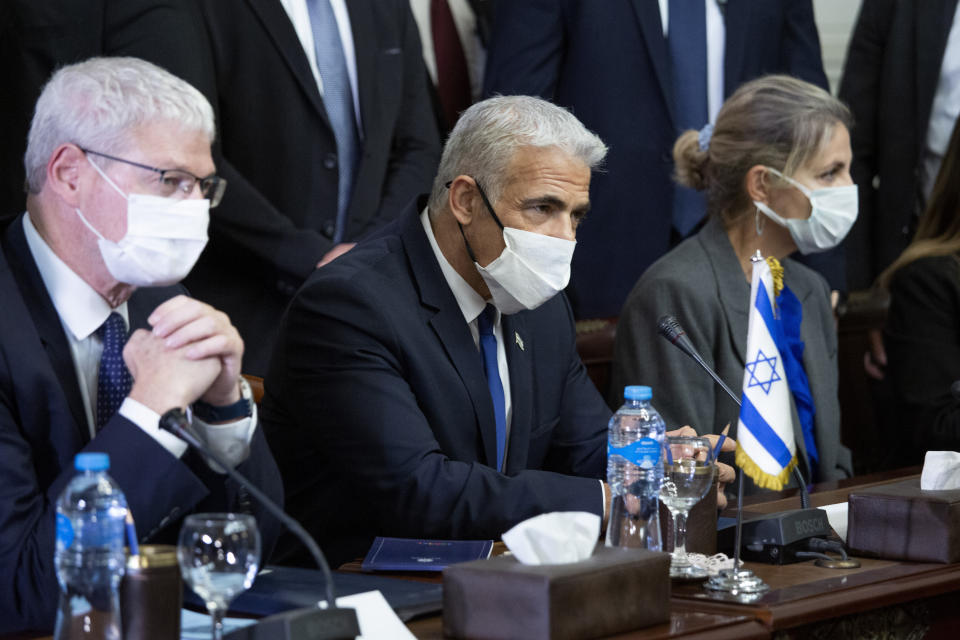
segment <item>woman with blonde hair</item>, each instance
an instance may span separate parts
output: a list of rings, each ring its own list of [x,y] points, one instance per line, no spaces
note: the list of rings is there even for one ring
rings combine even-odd
[[[648,384],[654,387],[654,402],[669,426],[690,424],[701,433],[718,433],[729,423],[736,426],[739,408],[691,359],[657,336],[657,320],[666,313],[676,317],[704,359],[733,390],[741,388],[744,373],[752,258],[757,253],[781,261],[784,289],[777,299],[790,347],[782,356],[791,392],[793,424],[800,468],[808,482],[849,476],[852,471],[850,452],[840,442],[836,335],[828,285],[818,273],[786,257],[798,250],[805,254],[834,248],[845,236],[857,216],[857,192],[850,176],[849,112],[843,104],[818,87],[788,76],[767,76],[742,85],[723,105],[714,126],[681,134],[674,147],[677,181],[706,193],[708,217],[702,229],[651,266],[638,281],[626,302],[618,324],[612,380],[612,393],[628,384]]]
[[[960,296],[960,126],[955,126],[929,201],[912,241],[900,256],[879,278],[880,286],[889,290],[890,304],[885,333],[887,368],[893,387],[898,423],[903,426],[902,464],[920,464],[926,450],[958,450],[960,446]]]

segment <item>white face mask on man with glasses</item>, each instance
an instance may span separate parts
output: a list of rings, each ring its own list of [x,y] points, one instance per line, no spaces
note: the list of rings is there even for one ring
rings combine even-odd
[[[214,176],[201,179],[181,170],[163,170],[81,148],[93,168],[127,203],[127,219],[126,234],[117,242],[106,239],[84,216],[80,209],[75,210],[80,219],[98,238],[98,247],[108,271],[119,282],[141,287],[171,285],[183,279],[196,263],[208,240],[209,209],[219,204],[227,182]],[[96,155],[159,173],[159,184],[171,194],[164,196],[123,192],[88,155]],[[177,193],[190,194],[198,183],[205,198],[174,197]]]

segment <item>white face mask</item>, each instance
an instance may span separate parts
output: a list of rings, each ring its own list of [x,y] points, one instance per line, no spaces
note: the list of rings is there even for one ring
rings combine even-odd
[[[570,278],[570,266],[576,242],[546,235],[503,226],[482,190],[480,189],[483,200],[489,212],[502,230],[505,247],[499,256],[484,268],[477,262],[464,234],[464,241],[478,271],[490,290],[494,306],[503,314],[512,314],[524,310],[534,310],[565,288]]]
[[[836,247],[845,237],[856,220],[858,212],[858,191],[856,185],[829,187],[812,190],[789,177],[770,167],[765,168],[789,182],[804,194],[811,203],[811,215],[808,219],[783,218],[777,214],[765,203],[754,201],[755,206],[775,222],[787,228],[799,251],[803,254],[815,253]]]
[[[174,199],[142,194],[126,194],[92,161],[93,168],[127,201],[127,228],[125,236],[118,242],[108,240],[88,222],[79,209],[75,210],[83,223],[97,236],[100,253],[109,272],[117,281],[139,287],[171,285],[183,279],[195,264],[208,240],[207,230],[209,223],[209,199]]]
[[[503,233],[505,248],[497,258],[485,267],[476,264],[477,269],[486,283],[491,293],[494,305],[504,314],[512,314],[525,309],[532,310],[538,307],[564,289],[570,280],[570,265],[576,242],[505,226]]]

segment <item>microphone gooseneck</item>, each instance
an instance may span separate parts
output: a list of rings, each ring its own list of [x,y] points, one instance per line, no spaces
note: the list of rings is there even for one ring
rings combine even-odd
[[[692,344],[679,322],[672,315],[662,315],[658,322],[658,333],[668,341],[700,365],[729,396],[733,399],[737,406],[741,406],[741,400],[719,377],[716,373],[703,359]],[[800,491],[801,507],[805,509],[810,507],[809,496],[805,481],[799,469],[794,465],[793,472],[794,478],[799,485]],[[960,394],[960,380],[954,383],[957,388],[957,394]]]
[[[694,347],[679,323],[673,316],[665,315],[658,320],[658,333],[681,350],[685,354],[699,364],[730,397],[740,406],[741,402],[739,398],[719,377],[706,363]]]
[[[328,608],[336,609],[332,574],[326,559],[315,540],[296,520],[285,513],[275,502],[241,474],[235,470],[201,441],[188,429],[189,423],[183,409],[175,408],[168,411],[161,416],[159,423],[160,427],[183,440],[220,466],[229,476],[245,488],[274,516],[301,541],[311,554],[324,575]]]

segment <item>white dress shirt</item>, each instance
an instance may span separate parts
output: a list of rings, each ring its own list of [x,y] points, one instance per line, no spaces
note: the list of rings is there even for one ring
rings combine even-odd
[[[938,83],[932,106],[927,132],[924,159],[924,174],[923,186],[925,199],[929,199],[955,124],[960,114],[960,7],[955,11],[951,28],[943,55]]]
[[[352,92],[358,134],[362,140],[363,134],[361,123],[355,50],[351,24],[345,0],[329,0],[336,20]],[[293,25],[307,58],[321,96],[323,95],[323,82],[318,69],[312,27],[306,0],[279,0]]]
[[[428,210],[424,209],[421,215],[421,220],[430,245],[448,285],[452,291],[467,324],[479,353],[479,332],[477,320],[488,303],[463,278],[446,259],[436,241],[429,218]],[[497,345],[497,357],[500,379],[503,386],[506,418],[506,443],[503,464],[505,469],[509,452],[512,412],[511,392],[508,366],[503,339],[502,318],[498,309],[493,329]]]
[[[129,322],[127,302],[113,309],[94,289],[59,258],[38,233],[28,215],[23,215],[23,227],[28,246],[64,329],[78,381],[91,439],[96,436],[96,414],[99,366],[104,346],[96,332],[112,311],[119,313],[129,330]],[[249,455],[249,444],[256,426],[256,407],[252,417],[221,425],[209,425],[196,418],[192,420],[193,431],[228,462],[237,465]],[[138,426],[174,456],[181,457],[188,447],[187,443],[159,428],[160,414],[127,396],[122,403],[118,413]]]
[[[725,23],[717,0],[704,0],[706,12],[707,62],[707,72],[708,122],[715,122],[718,113],[724,101],[724,75],[723,71],[725,52]],[[664,38],[668,37],[669,31],[669,0],[658,0]]]
[[[476,101],[481,95],[486,56],[486,51],[477,32],[477,18],[468,0],[447,0],[457,30],[466,61],[470,84],[472,99]],[[437,85],[437,72],[436,55],[433,44],[430,11],[431,0],[410,0],[411,10],[417,24],[421,42],[424,62],[433,84]]]

